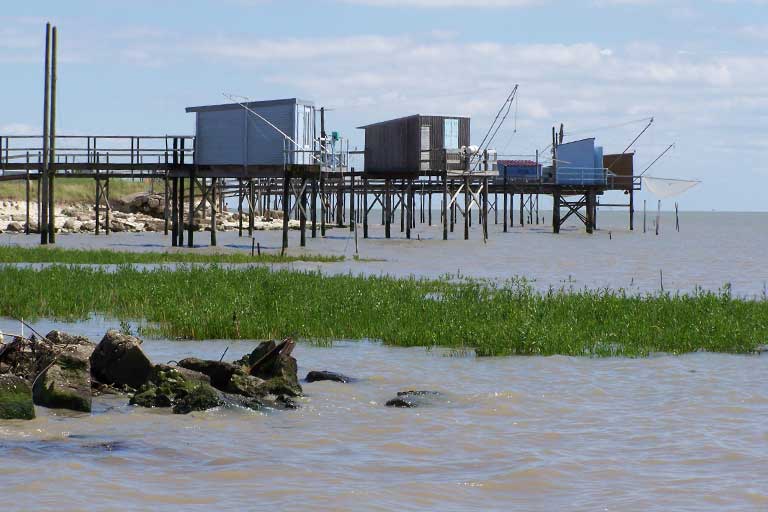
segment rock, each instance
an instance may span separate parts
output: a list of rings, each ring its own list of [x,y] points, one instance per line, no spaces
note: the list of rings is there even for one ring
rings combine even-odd
[[[203,360],[195,358],[187,358],[178,362],[178,366],[187,369],[196,371],[206,375],[210,378],[211,385],[220,390],[227,391],[231,380],[234,374],[244,375],[245,373],[242,367],[230,363],[210,360]]]
[[[300,396],[303,392],[298,380],[296,359],[290,356],[295,344],[290,338],[278,344],[273,341],[262,342],[251,354],[234,363],[240,364],[248,368],[248,374],[266,381],[265,386],[270,393],[277,395]]]
[[[153,368],[152,364],[140,347],[141,340],[132,336],[123,334],[115,330],[110,330],[105,335],[94,351],[90,359],[92,376],[99,382],[119,387],[126,385],[134,388],[138,388],[145,384],[149,378]]]
[[[759,355],[764,353],[768,353],[768,344],[760,344],[762,345],[758,345],[755,349],[754,352]]]
[[[10,232],[19,233],[24,231],[24,227],[21,223],[16,221],[12,221],[7,225],[6,230],[6,231]]]
[[[310,371],[307,375],[305,379],[306,382],[310,383],[322,381],[329,381],[343,383],[347,383],[352,382],[350,378],[342,374],[337,373],[328,371]]]
[[[208,377],[201,373],[182,368],[176,368],[164,365],[157,365],[153,370],[150,381],[142,386],[131,399],[130,404],[145,407],[173,407],[173,412],[177,414],[186,414],[193,411],[209,409],[223,404],[224,402],[220,394],[208,384]]]
[[[225,390],[227,393],[241,395],[247,397],[259,398],[269,394],[271,386],[265,381],[257,377],[249,375],[234,374]]]
[[[215,389],[208,385],[200,384],[190,389],[188,393],[177,400],[173,407],[174,414],[187,414],[196,411],[203,411],[223,405],[223,402]]]
[[[78,231],[80,228],[80,223],[74,219],[70,218],[63,223],[62,228],[66,230],[73,231]]]
[[[8,374],[0,375],[0,419],[8,420],[15,419],[31,420],[35,418],[34,406],[32,396],[32,392],[26,381],[20,377]]]
[[[425,405],[432,405],[436,399],[442,398],[442,394],[436,391],[412,390],[407,391],[402,391],[397,393],[397,397],[387,401],[385,405],[389,407],[410,408],[419,407]]]
[[[73,335],[57,330],[52,330],[44,337],[49,341],[55,345],[76,346],[83,346],[95,348],[96,345],[87,338],[83,336]]]
[[[49,408],[66,409],[83,412],[91,412],[91,387],[90,364],[88,357],[75,353],[64,352],[57,357],[54,363],[37,378],[33,390],[33,398],[35,404]]]

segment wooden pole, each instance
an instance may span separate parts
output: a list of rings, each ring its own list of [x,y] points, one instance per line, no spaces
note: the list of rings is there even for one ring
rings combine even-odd
[[[449,211],[448,198],[448,184],[447,171],[444,171],[442,178],[443,185],[442,198],[442,211],[443,233],[443,240],[448,240]],[[452,221],[450,221],[451,226],[452,228]]]
[[[675,219],[676,231],[678,232],[680,231],[679,216],[679,207],[678,202],[675,202]]]
[[[558,234],[560,231],[560,191],[556,189],[553,193],[553,211],[552,213],[553,219],[552,223],[553,227],[553,233]]]
[[[363,181],[363,238],[366,239],[368,238],[368,213],[369,209],[368,204],[368,178],[364,176]]]
[[[321,232],[321,237],[326,237],[326,207],[325,180],[324,173],[321,171],[319,182],[320,198],[320,206],[321,210],[320,214]]]
[[[412,180],[408,178],[405,191],[407,200],[406,209],[407,224],[406,231],[406,238],[409,239],[411,238],[411,229],[414,212],[414,208],[412,190]]]
[[[178,196],[179,194],[179,204],[177,212],[179,217],[177,234],[179,238],[178,244],[179,248],[184,246],[184,207],[185,185],[185,179],[180,176],[179,181]],[[183,168],[185,156],[185,138],[180,138],[179,162]]]
[[[313,239],[317,237],[317,179],[312,177],[311,186],[311,202],[310,206],[311,210],[311,236]]]
[[[52,31],[51,62],[50,109],[50,120],[49,124],[50,140],[49,146],[51,155],[49,159],[48,182],[48,194],[49,202],[48,207],[49,211],[48,218],[48,235],[49,243],[55,244],[55,196],[54,179],[56,171],[56,116],[57,52],[57,27],[53,26]]]
[[[634,230],[634,191],[630,189],[629,196],[629,230],[632,231]]]
[[[306,189],[307,178],[302,176],[300,187],[300,196],[297,200],[298,210],[299,210],[300,230],[300,247],[306,247],[306,224],[307,218],[305,213],[307,206],[307,197],[305,187]],[[351,214],[349,218],[352,218]]]
[[[522,192],[520,195],[520,207],[519,205],[520,211],[519,210],[520,218],[520,227],[524,227],[525,223],[524,220],[525,202],[524,195]]]
[[[179,230],[178,221],[178,178],[173,176],[172,181],[172,210],[171,214],[172,232],[172,246],[178,246],[178,228]],[[176,158],[174,151],[174,159]]]
[[[352,171],[349,175],[349,232],[352,233],[355,229],[355,171],[353,168]]]
[[[100,214],[101,192],[100,172],[98,164],[100,160],[100,156],[97,152],[96,157],[96,163],[97,165],[95,173],[96,175],[95,181],[96,185],[95,196],[96,194],[95,203],[95,235],[99,236],[100,232]]]
[[[249,207],[249,216],[248,233],[249,237],[253,237],[254,225],[254,217],[255,213],[254,210],[256,201],[255,192],[255,188],[253,178],[249,178],[248,181]]]
[[[594,211],[593,203],[594,201],[594,191],[588,189],[585,194],[586,204],[586,231],[589,235],[593,233]]]
[[[218,178],[212,178],[210,187],[209,196],[211,207],[210,237],[210,245],[213,247],[217,246],[217,215],[219,207],[217,200],[217,190]]]
[[[197,164],[191,171],[189,182],[189,201],[188,224],[188,229],[187,240],[188,248],[194,248],[194,225],[195,203],[195,185]]]
[[[38,186],[41,187],[41,214],[38,219],[38,222],[42,245],[48,245],[48,206],[49,202],[48,193],[48,166],[50,154],[49,153],[49,133],[50,79],[50,61],[51,27],[50,23],[46,23],[46,30],[45,56],[44,87],[43,154],[42,170],[38,173],[42,175],[38,180]]]
[[[483,181],[483,229],[484,241],[487,241],[488,237],[488,205],[489,199],[488,182],[488,178],[484,176]]]
[[[661,200],[658,200],[657,211],[656,220],[655,233],[658,237],[659,234],[660,228],[660,218]]]
[[[506,233],[508,232],[508,222],[507,218],[508,206],[508,177],[505,170],[503,181],[503,232]]]
[[[391,181],[388,177],[385,181],[385,206],[384,210],[385,226],[385,238],[389,239],[391,236],[391,210],[392,206],[391,189]]]
[[[241,237],[243,236],[243,201],[244,197],[243,188],[243,181],[240,177],[238,180],[238,236]]]
[[[647,229],[646,216],[647,218],[646,211],[646,201],[644,198],[643,203],[643,233],[646,233]]]
[[[287,169],[283,175],[283,191],[282,198],[283,218],[282,241],[281,255],[284,255],[288,247],[288,243],[289,209],[289,195],[290,179]]]
[[[25,221],[25,234],[29,236],[30,230],[30,168],[29,170],[30,156],[27,150],[26,155],[25,187],[26,210]]]
[[[464,181],[464,240],[469,240],[470,214],[469,188],[470,184],[469,177],[465,174]]]

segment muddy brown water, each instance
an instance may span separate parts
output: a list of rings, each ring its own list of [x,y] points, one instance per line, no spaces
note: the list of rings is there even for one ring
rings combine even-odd
[[[344,341],[325,348],[301,342],[295,351],[302,376],[314,369],[338,370],[360,380],[352,384],[306,383],[300,410],[255,412],[222,408],[185,416],[127,406],[125,398],[96,398],[92,416],[40,409],[34,422],[0,422],[0,481],[3,510],[441,510],[645,510],[768,510],[768,422],[768,357],[697,353],[680,357],[660,355],[642,359],[598,359],[559,357],[476,358],[447,351],[389,347],[370,342]],[[253,349],[256,343],[215,340],[192,342],[148,339],[144,348],[155,362],[174,360],[188,355],[218,359],[228,346],[227,360]],[[422,409],[390,409],[383,403],[406,388],[442,391],[444,398]],[[73,325],[44,321],[34,324],[39,331],[57,327],[98,339],[113,321],[97,319]],[[7,332],[19,329],[15,321],[2,319],[0,328]]]

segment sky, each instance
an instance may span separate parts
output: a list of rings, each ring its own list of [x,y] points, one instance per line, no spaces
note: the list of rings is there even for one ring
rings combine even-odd
[[[0,18],[0,135],[41,133],[42,120],[44,24],[50,20],[59,30],[59,62],[57,128],[59,134],[135,135],[194,134],[194,118],[184,107],[226,102],[223,92],[246,96],[254,100],[299,97],[328,108],[327,123],[361,149],[365,145],[360,125],[411,114],[470,115],[473,142],[478,143],[514,85],[519,84],[518,102],[492,145],[503,155],[530,155],[550,144],[552,126],[565,125],[566,141],[594,136],[607,153],[623,151],[652,117],[656,120],[634,147],[636,167],[640,172],[671,143],[676,146],[646,173],[657,177],[701,180],[701,184],[677,199],[683,210],[768,211],[768,163],[764,155],[768,148],[768,0],[291,0],[215,0],[49,1],[4,2]],[[656,199],[645,190],[635,201]]]

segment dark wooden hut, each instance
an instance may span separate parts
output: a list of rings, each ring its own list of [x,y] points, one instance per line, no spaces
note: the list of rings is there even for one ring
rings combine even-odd
[[[358,128],[365,130],[365,173],[411,173],[416,174],[426,171],[442,171],[444,166],[444,150],[457,150],[470,144],[470,119],[466,117],[414,115],[367,125]]]

